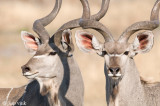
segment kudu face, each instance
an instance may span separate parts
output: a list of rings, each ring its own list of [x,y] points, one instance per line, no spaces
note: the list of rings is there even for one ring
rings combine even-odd
[[[56,71],[54,71],[58,63],[59,59],[57,53],[57,51],[56,50],[51,48],[48,43],[48,45],[40,45],[38,49],[37,50],[36,54],[23,66],[22,67],[23,75],[27,77],[28,78],[38,78],[36,77],[43,78],[50,78],[58,76],[56,75]]]
[[[124,70],[123,70],[126,63],[129,58],[128,55],[129,51],[130,47],[129,49],[129,44],[122,43],[116,42],[107,42],[109,43],[104,43],[104,46],[103,51],[101,51],[103,54],[105,62],[106,68],[105,70],[109,77],[111,77],[115,79],[117,79],[123,75],[124,74]]]
[[[133,43],[129,43],[122,40],[114,41],[109,42],[101,43],[97,40],[95,36],[90,33],[82,31],[77,31],[75,35],[77,45],[81,51],[82,50],[84,52],[95,52],[99,55],[103,57],[104,57],[105,63],[105,73],[110,77],[113,79],[117,79],[122,78],[125,74],[125,70],[127,62],[129,62],[129,59],[133,59],[134,56],[139,53],[144,53],[148,51],[152,48],[153,42],[153,34],[151,31],[147,31],[142,33],[139,33],[136,37]]]
[[[61,50],[52,42],[44,44],[42,44],[40,39],[35,37],[31,34],[23,31],[21,34],[22,39],[26,48],[29,52],[30,53],[34,55],[24,66],[22,66],[23,75],[30,79],[36,78],[35,79],[51,78],[58,77],[58,76],[60,72],[56,70],[59,70],[57,69],[63,67],[60,57],[60,56],[67,57],[67,53],[63,52],[65,51],[69,51],[67,50],[69,47],[69,43],[71,43],[71,34],[70,30],[65,30],[62,34],[62,38],[61,43],[63,44],[59,47],[63,49]]]
[[[95,52],[101,56],[103,56],[105,61],[105,74],[109,77],[116,79],[122,78],[125,74],[125,68],[130,66],[126,65],[131,65],[129,61],[131,58],[132,60],[134,56],[139,53],[144,53],[150,51],[153,45],[153,35],[152,30],[156,29],[159,25],[159,16],[160,0],[157,0],[151,12],[150,21],[143,21],[137,22],[131,25],[122,33],[117,41],[115,40],[114,39],[109,29],[97,20],[93,20],[90,16],[90,8],[87,8],[83,7],[83,14],[80,20],[79,21],[80,26],[84,29],[93,29],[99,32],[103,37],[105,41],[105,43],[101,43],[97,40],[95,36],[90,33],[83,31],[77,31],[75,35],[76,41],[76,43],[80,50],[84,51],[85,52]],[[135,39],[133,43],[128,43],[129,38],[136,32],[141,30],[145,30],[145,32],[139,33],[138,34]],[[104,11],[104,15],[102,17],[106,14],[107,11]],[[107,0],[109,5],[109,0]]]

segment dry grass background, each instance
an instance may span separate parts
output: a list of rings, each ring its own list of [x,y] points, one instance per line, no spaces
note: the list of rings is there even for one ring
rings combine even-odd
[[[0,87],[16,87],[21,86],[27,83],[29,81],[24,77],[22,75],[20,67],[26,63],[29,59],[31,57],[24,48],[23,43],[20,37],[20,30],[26,30],[33,33],[32,28],[31,30],[34,20],[44,16],[49,13],[52,9],[55,0],[0,0]],[[151,10],[153,5],[156,0],[111,0],[110,6],[107,15],[100,21],[110,29],[115,38],[116,38],[130,25],[138,21],[149,20]],[[105,82],[103,68],[104,65],[103,58],[95,54],[86,54],[79,51],[76,46],[74,55],[80,67],[83,77],[85,85],[85,106],[106,106],[105,97]],[[140,73],[143,77],[152,79],[160,81],[160,39],[159,35],[160,31],[160,27],[154,31],[155,35],[155,43],[153,49],[149,53],[145,54],[140,54],[134,58]],[[61,8],[60,12],[57,17],[47,28],[50,34],[52,34],[64,23],[72,19],[80,17],[82,12],[82,8],[79,0],[63,0],[62,8]],[[100,9],[101,0],[89,0],[91,8],[92,14],[96,13]],[[99,35],[94,31],[92,30],[90,31],[96,35]],[[74,36],[75,29],[73,33]],[[38,2],[41,1],[41,3]],[[102,39],[102,37],[99,38]]]

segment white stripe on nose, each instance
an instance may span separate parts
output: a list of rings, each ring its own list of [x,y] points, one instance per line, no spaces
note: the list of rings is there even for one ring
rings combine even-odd
[[[110,57],[118,57],[122,56],[122,54],[109,54]]]
[[[122,54],[115,54],[116,57],[118,57],[122,56]]]

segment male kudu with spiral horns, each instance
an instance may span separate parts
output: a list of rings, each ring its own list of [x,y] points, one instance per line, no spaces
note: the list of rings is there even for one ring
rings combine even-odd
[[[122,34],[119,38],[118,40],[114,40],[112,35],[106,27],[101,23],[97,21],[91,19],[90,16],[84,16],[81,18],[79,23],[82,28],[86,29],[90,29],[88,28],[94,29],[100,33],[103,37],[105,41],[104,43],[100,43],[93,34],[89,33],[85,31],[77,31],[75,35],[76,39],[77,47],[78,45],[79,49],[85,52],[95,52],[99,55],[103,57],[104,57],[105,62],[104,67],[104,71],[106,78],[106,97],[107,105],[110,106],[160,106],[160,83],[156,83],[148,84],[147,81],[141,79],[135,64],[133,57],[139,53],[145,53],[151,50],[151,49],[153,45],[153,41],[154,35],[152,31],[158,27],[159,25],[159,16],[160,0],[157,0],[152,10],[150,18],[150,21],[144,21],[135,23],[127,28]],[[132,35],[136,32],[141,30],[146,30],[143,32],[139,32],[135,38],[134,42],[133,43],[129,43],[128,41],[131,36]],[[89,15],[89,8],[84,7],[84,11],[86,8]]]

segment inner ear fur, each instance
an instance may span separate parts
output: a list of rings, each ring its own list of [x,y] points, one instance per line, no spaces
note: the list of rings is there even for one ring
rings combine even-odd
[[[153,46],[154,40],[154,36],[152,31],[144,31],[146,32],[139,33],[136,37],[135,41],[134,42],[134,46],[135,46],[137,51],[140,52],[145,53],[149,51],[150,51]]]
[[[89,53],[90,52],[94,52],[98,50],[100,50],[101,46],[99,41],[98,41],[94,35],[86,31],[81,30],[77,30],[75,34],[76,43],[79,49],[84,52]]]
[[[70,29],[66,29],[68,30],[64,30],[62,33],[62,36],[61,43],[64,50],[62,51],[70,53],[74,51],[74,47],[72,39],[72,34]]]
[[[90,49],[94,49],[92,45],[92,41],[93,35],[88,33],[84,33],[83,35],[80,35],[83,40],[82,41],[82,45],[86,46],[85,47],[85,48]]]
[[[139,41],[139,45],[140,44],[139,48],[143,50],[143,48],[144,50],[147,45],[149,41],[148,38],[149,35],[143,34],[138,36],[137,37]]]
[[[21,38],[23,42],[25,47],[30,54],[34,55],[36,52],[38,48],[41,43],[40,39],[36,37],[30,33],[25,31],[21,31]]]
[[[72,34],[69,28],[68,30],[64,30],[62,34],[62,42],[67,42],[65,43],[70,44],[72,41],[72,37],[71,39]]]

